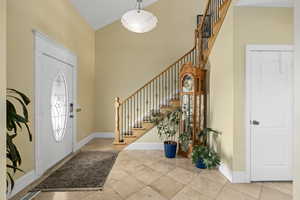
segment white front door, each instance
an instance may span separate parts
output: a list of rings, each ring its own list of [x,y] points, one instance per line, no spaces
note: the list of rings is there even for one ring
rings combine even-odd
[[[283,181],[292,180],[293,142],[293,133],[292,129],[293,117],[293,78],[293,54],[291,50],[279,50],[273,49],[269,50],[257,50],[249,51],[249,63],[248,68],[249,86],[250,94],[249,92],[250,111],[249,109],[251,146],[251,181]]]
[[[73,148],[73,110],[74,104],[73,89],[74,91],[73,82],[73,75],[74,65],[68,60],[72,60],[72,55],[64,51],[59,51],[61,50],[45,40],[38,38],[37,45],[38,47],[36,53],[36,82],[37,88],[36,93],[37,113],[37,134],[38,150],[37,154],[38,164],[38,171],[40,175],[60,161],[72,152]],[[66,59],[69,55],[70,59]]]

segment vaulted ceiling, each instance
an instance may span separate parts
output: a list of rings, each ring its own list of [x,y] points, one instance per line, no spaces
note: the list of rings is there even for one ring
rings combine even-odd
[[[136,0],[69,0],[73,3],[80,13],[92,27],[96,30],[105,26],[106,25],[110,24],[116,20],[120,19],[123,14],[127,11],[136,7]],[[157,1],[158,0],[144,0],[143,6],[147,6]]]
[[[96,30],[101,28],[117,20],[119,20],[124,13],[129,10],[135,8],[136,4],[136,0],[70,0],[78,10],[80,13],[92,27]],[[238,6],[249,6],[284,7],[293,7],[294,0],[239,0]],[[144,0],[144,6],[147,6],[159,0]]]

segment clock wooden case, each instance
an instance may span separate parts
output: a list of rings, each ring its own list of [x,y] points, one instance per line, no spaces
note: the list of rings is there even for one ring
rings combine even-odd
[[[192,148],[196,145],[200,144],[201,141],[198,140],[198,133],[206,127],[207,119],[206,121],[207,103],[206,76],[206,70],[199,67],[193,66],[191,62],[183,65],[179,75],[180,85],[180,103],[183,114],[180,124],[180,129],[179,133],[182,138],[187,138],[188,142],[188,148],[179,140],[179,149],[178,154],[183,156],[188,157],[192,151]]]

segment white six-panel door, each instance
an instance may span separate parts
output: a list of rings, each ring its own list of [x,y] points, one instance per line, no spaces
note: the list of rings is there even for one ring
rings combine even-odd
[[[293,52],[290,50],[263,49],[248,51],[248,72],[249,84],[248,89],[249,113],[249,118],[251,158],[251,181],[283,181],[292,180],[293,144],[293,132],[292,128],[293,122],[293,78]]]
[[[63,159],[73,151],[74,123],[74,83],[75,57],[62,47],[55,45],[48,39],[37,33],[36,38],[36,64],[35,68],[36,74],[36,140],[37,143],[36,148],[37,171],[39,176],[47,170]]]

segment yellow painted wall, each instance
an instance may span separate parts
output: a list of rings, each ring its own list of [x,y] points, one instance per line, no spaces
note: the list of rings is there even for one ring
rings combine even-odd
[[[233,52],[234,50],[234,38],[233,34],[234,30],[234,8],[232,5],[228,12],[221,30],[216,41],[210,56],[209,62],[210,74],[210,88],[209,97],[210,101],[209,118],[209,126],[214,129],[219,130],[222,134],[219,138],[219,151],[221,150],[222,161],[231,169],[233,160],[233,143],[234,125],[233,121],[234,113],[234,100],[233,102],[234,94],[234,78],[233,80],[234,62]]]
[[[294,16],[295,22],[294,24],[295,28],[295,69],[294,73],[295,83],[294,85],[295,89],[295,118],[295,132],[296,136],[295,141],[295,157],[294,176],[294,190],[293,188],[294,194],[293,199],[295,200],[299,200],[300,198],[300,145],[300,113],[300,92],[299,88],[300,84],[300,1],[295,1],[295,12]]]
[[[158,131],[156,127],[155,127],[152,129],[147,133],[135,142],[138,143],[160,143],[164,142],[158,137]]]
[[[0,0],[0,134],[0,188],[0,199],[6,199],[6,180],[6,140],[5,136],[6,128],[6,108],[5,104],[6,94],[6,0]]]
[[[183,0],[161,0],[147,8],[157,16],[159,20],[157,28],[151,32],[143,34],[138,34],[130,32],[123,28],[120,22],[118,21],[101,29],[96,32],[96,103],[96,130],[99,132],[114,132],[114,98],[119,96],[122,100],[127,97],[140,87],[151,79],[161,71],[181,57],[193,47],[194,39],[194,31],[196,23],[196,15],[202,11],[201,1],[197,0],[181,1]]]
[[[247,44],[293,44],[293,8],[268,8],[246,7],[236,7],[234,11],[234,24],[235,22],[234,31],[234,75],[234,142],[233,140],[234,148],[234,162],[233,167],[234,171],[241,171],[245,170],[245,120],[245,61],[245,49]]]
[[[247,44],[293,44],[293,8],[269,8],[247,7],[232,7],[221,30],[212,52],[210,59],[211,68],[210,115],[211,127],[222,131],[221,141],[221,145],[223,160],[233,171],[243,171],[246,169],[245,144],[245,91],[245,49]]]
[[[18,89],[27,94],[33,101],[34,99],[34,65],[33,61],[34,55],[32,29],[35,29],[47,35],[73,52],[78,56],[78,102],[83,111],[78,114],[77,132],[78,135],[77,140],[79,141],[94,131],[95,85],[95,68],[94,64],[95,58],[95,33],[78,13],[68,0],[28,0],[24,1],[16,0],[8,0],[8,7],[8,68],[7,72],[8,82],[8,86],[14,88]],[[28,138],[26,134],[20,134],[17,141],[19,147],[23,158],[23,163],[21,167],[27,172],[34,169],[34,143],[29,143]],[[34,100],[30,107],[30,113],[31,129],[35,136],[34,129],[33,114],[34,110]]]

